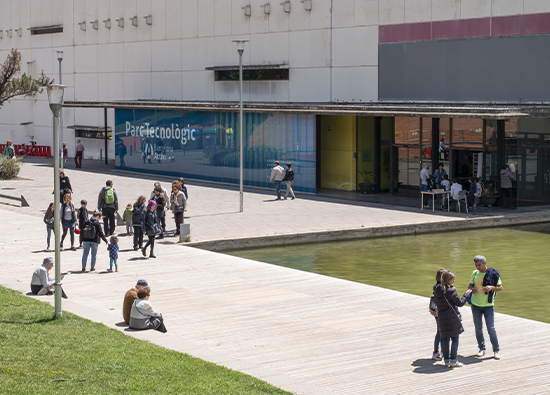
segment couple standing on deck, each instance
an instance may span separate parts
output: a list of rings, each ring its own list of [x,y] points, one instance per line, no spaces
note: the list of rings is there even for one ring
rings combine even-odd
[[[286,173],[280,165],[278,161],[274,161],[274,166],[271,171],[270,182],[274,181],[277,198],[276,200],[281,200],[281,183],[286,182],[287,189],[284,198],[286,200],[289,193],[291,194],[293,201],[295,198],[295,196],[291,186],[294,180],[294,172],[291,168],[291,163],[289,162],[286,163]]]
[[[483,332],[483,325],[482,321],[484,316],[494,354],[495,359],[500,359],[500,349],[494,323],[494,300],[497,292],[502,291],[502,283],[499,272],[493,268],[486,265],[486,258],[482,255],[475,255],[474,260],[476,269],[472,273],[467,291],[460,298],[454,286],[455,274],[442,268],[436,274],[436,283],[433,289],[434,296],[433,300],[436,306],[432,311],[432,303],[430,303],[430,311],[436,320],[437,328],[434,344],[433,360],[444,360],[446,367],[460,367],[464,365],[458,361],[457,355],[459,340],[459,336],[464,330],[461,316],[458,309],[468,301],[471,305],[472,313],[479,350],[476,356],[481,357],[485,356],[486,347]],[[438,352],[441,343],[442,355]],[[449,346],[452,340],[452,344],[449,352]]]

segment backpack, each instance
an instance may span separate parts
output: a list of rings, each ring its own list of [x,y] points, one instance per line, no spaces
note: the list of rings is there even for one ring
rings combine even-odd
[[[93,240],[94,242],[96,239],[96,228],[92,222],[88,220],[84,223],[84,227],[81,232],[83,240],[89,241]]]
[[[104,200],[106,204],[113,204],[115,201],[114,193],[114,189],[113,188],[109,188],[105,190]]]
[[[427,179],[428,186],[428,190],[432,190],[436,189],[435,177],[429,177],[431,178]]]

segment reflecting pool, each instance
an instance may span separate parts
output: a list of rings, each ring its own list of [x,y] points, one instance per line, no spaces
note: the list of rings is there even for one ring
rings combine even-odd
[[[437,269],[443,267],[456,273],[455,285],[461,294],[467,289],[474,266],[473,257],[478,254],[485,255],[488,266],[494,267],[500,272],[504,288],[496,297],[495,308],[497,312],[550,323],[550,268],[548,255],[550,250],[550,223],[506,228],[497,228],[408,236],[347,241],[268,248],[251,249],[226,252],[227,254],[320,274],[423,296],[431,296]]]

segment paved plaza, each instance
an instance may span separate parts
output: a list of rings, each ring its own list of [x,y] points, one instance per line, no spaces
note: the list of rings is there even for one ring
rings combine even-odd
[[[133,251],[130,238],[120,234],[119,273],[107,273],[108,257],[104,243],[99,247],[97,272],[80,272],[82,250],[61,252],[62,270],[71,272],[62,282],[69,299],[63,301],[63,309],[145,340],[249,374],[297,394],[398,394],[425,393],[449,384],[456,393],[478,392],[483,384],[483,393],[549,393],[549,363],[543,352],[550,344],[550,325],[500,314],[495,315],[503,359],[475,358],[477,350],[470,310],[463,307],[465,333],[460,338],[459,359],[466,364],[463,368],[451,370],[431,360],[435,322],[428,312],[428,298],[276,266],[177,244],[172,236],[156,243],[156,259],[148,259]],[[272,195],[259,191],[245,193],[245,213],[238,213],[239,193],[233,189],[189,183],[189,203],[186,221],[191,224],[192,241],[202,241],[352,229],[375,226],[379,228],[413,224],[424,227],[448,221],[471,221],[465,215],[420,213],[411,209],[309,199],[275,202]],[[0,204],[0,215],[3,231],[0,240],[1,285],[27,293],[32,272],[45,256],[53,256],[53,252],[45,252],[46,229],[42,221],[43,213],[52,199],[53,171],[50,162],[38,161],[24,165],[20,176],[28,180],[0,182],[1,193],[25,196],[31,207]],[[100,172],[80,171],[69,167],[67,172],[73,186],[75,203],[84,198],[94,207],[100,189],[108,178],[113,180],[121,208],[141,194],[150,194],[155,178],[109,170]],[[168,333],[129,330],[122,322],[122,302],[124,294],[140,278],[148,279],[152,289],[151,304],[165,316]],[[53,296],[36,298],[53,303]]]

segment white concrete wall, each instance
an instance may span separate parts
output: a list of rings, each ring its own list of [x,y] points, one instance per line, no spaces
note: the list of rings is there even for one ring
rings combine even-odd
[[[378,25],[545,12],[550,12],[549,0],[313,0],[313,11],[306,11],[300,0],[291,0],[291,12],[285,14],[279,0],[271,2],[271,14],[266,15],[260,6],[270,0],[0,0],[0,29],[5,31],[0,43],[0,61],[14,48],[22,52],[22,71],[28,72],[27,63],[31,61],[36,74],[43,70],[49,76],[58,80],[58,66],[55,49],[64,49],[63,83],[67,85],[66,100],[168,99],[173,100],[238,100],[238,82],[214,82],[214,72],[204,70],[209,66],[238,65],[238,57],[233,39],[244,38],[249,40],[243,58],[244,64],[287,63],[290,68],[290,81],[248,82],[244,84],[244,100],[295,102],[368,102],[378,100]],[[15,99],[0,110],[0,142],[9,138],[18,143],[28,140],[22,122],[34,122],[35,139],[41,144],[51,145],[51,116],[45,93],[33,99]],[[103,110],[63,109],[63,125],[83,124],[103,126]],[[48,25],[63,23],[63,34],[31,35],[28,27]],[[64,138],[72,155],[75,143],[73,130],[64,129]],[[85,154],[99,156],[91,141]],[[246,17],[241,7],[252,5],[252,17]],[[5,30],[22,28],[22,38],[14,31],[10,39]],[[146,25],[144,16],[152,14],[153,25]],[[119,28],[115,19],[123,17],[125,28]],[[138,16],[138,27],[131,26],[130,18]],[[107,29],[103,20],[111,18],[112,29]],[[93,30],[91,22],[99,20],[99,30]],[[86,21],[86,31],[82,31],[77,23]],[[112,127],[114,120],[110,111],[109,123]]]

